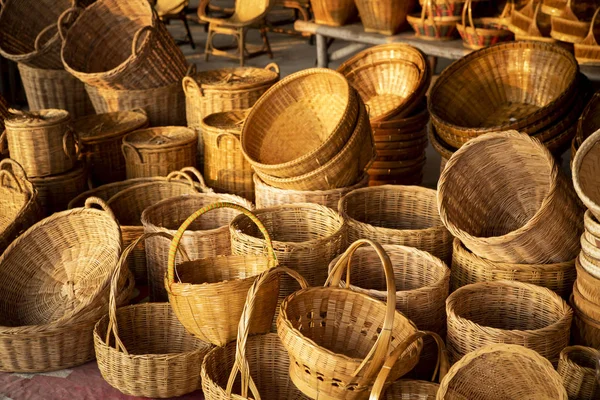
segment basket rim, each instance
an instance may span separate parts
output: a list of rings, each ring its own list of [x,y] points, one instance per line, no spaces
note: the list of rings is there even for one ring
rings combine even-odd
[[[396,119],[390,119],[386,121],[372,121],[371,126],[373,130],[400,129],[405,129],[402,127],[398,128],[394,127],[390,127],[387,125],[393,124],[397,124],[406,125],[420,123],[422,119],[425,120],[423,125],[425,126],[429,120],[429,112],[427,108],[427,96],[424,96],[419,105],[417,106],[416,113],[412,112],[409,116],[403,117]]]
[[[584,124],[588,117],[594,114],[595,111],[600,111],[600,92],[595,92],[592,96],[586,105],[584,109],[579,118],[577,135],[583,138],[584,132],[583,133]],[[588,131],[588,138],[590,133]]]
[[[36,185],[40,185],[45,183],[54,182],[64,181],[70,179],[78,178],[83,175],[85,176],[87,169],[85,163],[79,161],[72,169],[64,173],[54,175],[50,175],[41,177],[28,177],[28,180]]]
[[[196,131],[190,128],[182,126],[162,126],[158,127],[152,127],[140,129],[130,132],[123,137],[123,144],[127,144],[138,150],[162,150],[185,145],[192,143],[197,140],[198,137]],[[181,138],[176,138],[175,141],[163,144],[141,143],[132,141],[132,138],[137,135],[141,135],[148,132],[160,132],[162,131],[168,135],[175,132],[181,132],[183,137]]]
[[[279,80],[280,74],[267,68],[263,68],[250,66],[246,66],[242,67],[229,67],[219,68],[211,70],[199,71],[191,77],[198,85],[202,90],[211,90],[232,92],[230,91],[244,90],[261,88],[265,86],[270,87]],[[214,73],[218,71],[233,74],[239,70],[244,70],[249,72],[259,72],[261,75],[265,75],[264,79],[261,81],[253,83],[246,83],[235,85],[225,85],[214,83],[206,83],[201,81],[200,79],[210,73]],[[251,75],[257,75],[255,73]],[[269,77],[266,75],[272,75]]]
[[[405,53],[413,53],[421,58],[428,74],[429,70],[426,58],[423,52],[417,48],[407,43],[395,42],[392,43],[379,44],[366,49],[345,60],[338,68],[337,71],[343,74],[346,69],[353,70],[353,65],[357,62],[363,59],[378,53],[384,53],[390,51],[401,51]],[[398,58],[404,60],[406,58]]]
[[[125,110],[123,111],[118,111],[89,115],[78,118],[73,121],[73,128],[78,134],[81,141],[86,144],[94,144],[109,139],[120,137],[127,133],[143,128],[148,122],[148,116],[141,110]],[[129,126],[122,123],[116,124],[115,125],[113,130],[103,133],[101,127],[99,134],[92,135],[80,134],[84,130],[79,126],[83,123],[96,120],[95,126],[99,126],[102,127],[104,119],[121,115],[130,118]]]
[[[596,204],[586,193],[581,185],[580,178],[580,172],[584,159],[593,147],[600,142],[600,128],[583,141],[579,148],[572,163],[571,169],[573,178],[573,185],[577,194],[586,207],[590,210],[590,212],[596,215],[600,215],[600,205]]]
[[[354,185],[342,188],[323,190],[303,190],[283,189],[272,186],[269,185],[262,180],[259,175],[253,172],[253,181],[256,186],[260,186],[264,187],[270,191],[275,192],[282,194],[287,193],[291,193],[297,195],[308,195],[315,196],[333,194],[347,191],[348,189],[364,187],[364,183],[368,183],[369,179],[368,173],[363,174],[361,178]]]
[[[579,353],[593,358],[597,361],[600,356],[600,352],[592,347],[588,347],[579,345],[572,345],[564,348],[561,352],[559,358],[559,362],[566,362],[569,368],[573,368],[586,373],[592,374],[596,375],[596,368],[585,367],[578,364],[573,361],[569,356],[573,353]]]
[[[222,133],[230,133],[238,136],[238,140],[241,133],[242,125],[237,128],[229,127],[219,127],[209,124],[208,120],[217,116],[225,115],[238,114],[242,114],[245,118],[239,121],[244,122],[250,112],[250,108],[246,109],[237,109],[225,111],[218,112],[209,114],[203,117],[200,122],[200,126],[203,134],[206,132],[215,135],[219,135],[210,131],[219,130],[224,132]]]
[[[64,124],[71,121],[71,114],[66,110],[53,108],[44,109],[25,113],[9,113],[9,116],[4,121],[5,127],[12,131],[25,131],[29,132],[33,129],[51,128],[51,127]],[[44,119],[44,120],[39,119],[33,120],[28,115],[44,117],[51,113],[56,113],[56,116],[49,120]]]

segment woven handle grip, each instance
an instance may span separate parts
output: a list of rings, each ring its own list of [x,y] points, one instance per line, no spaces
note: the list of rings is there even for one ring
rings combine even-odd
[[[67,131],[64,133],[62,138],[63,150],[65,154],[70,160],[74,161],[78,159],[81,153],[80,151],[79,140],[78,135],[70,126]],[[68,142],[69,136],[73,141],[73,145],[75,154],[69,149]]]
[[[166,180],[169,182],[175,179],[179,179],[186,180],[189,184],[191,189],[195,190],[194,182],[190,176],[180,171],[173,171],[167,175]]]
[[[41,46],[41,42],[45,35],[49,32],[54,29],[58,29],[58,24],[53,24],[46,27],[40,31],[36,37],[34,44],[34,47],[35,51],[39,51]]]
[[[585,44],[592,44],[597,46],[598,44],[595,37],[594,32],[594,27],[596,23],[596,20],[600,11],[600,7],[598,7],[595,12],[591,21],[590,26],[587,37],[584,40]]]
[[[27,181],[27,176],[25,171],[21,165],[17,162],[9,158],[0,161],[0,185],[5,186],[3,183],[4,176],[11,180],[15,186],[16,186],[20,193],[27,193],[31,195],[34,194],[29,191],[28,187],[23,185],[23,181]]]
[[[273,248],[270,236],[263,224],[251,211],[237,204],[226,202],[218,202],[202,208],[198,210],[191,215],[184,221],[175,234],[170,246],[168,259],[167,272],[167,282],[170,286],[174,282],[175,260],[175,254],[176,252],[182,237],[188,227],[200,216],[212,210],[220,208],[231,208],[236,210],[247,216],[249,218],[256,224],[260,231],[264,236],[271,260],[277,261]]]
[[[218,134],[215,139],[215,144],[217,148],[220,148],[220,143],[222,138],[225,137],[229,137],[235,141],[238,142],[239,146],[240,144],[241,146],[239,138],[235,135],[231,133],[227,132],[222,132]]]
[[[248,389],[249,387],[254,400],[261,400],[258,390],[251,376],[248,362],[245,355],[247,340],[249,333],[250,323],[254,308],[257,294],[262,284],[273,277],[274,274],[286,273],[297,281],[303,290],[308,287],[306,280],[297,272],[286,267],[278,266],[270,269],[260,274],[254,282],[248,292],[245,305],[240,318],[240,322],[238,326],[238,333],[236,345],[236,359],[228,380],[226,391],[227,395],[231,397],[233,386],[238,373],[241,372],[241,396],[248,399]]]
[[[201,98],[203,95],[203,93],[200,87],[197,82],[193,77],[189,76],[185,76],[182,80],[182,86],[186,96],[192,96],[195,94],[199,95]]]
[[[84,10],[83,9],[79,7],[71,7],[64,11],[59,17],[57,23],[57,27],[59,35],[62,41],[64,42],[66,36],[66,32],[64,30],[66,25],[65,20],[69,14],[79,13]],[[70,23],[73,24],[78,17],[79,16],[75,16],[75,19]]]
[[[134,154],[137,159],[138,164],[143,164],[142,156],[136,148],[130,144],[123,141],[122,146],[122,150],[123,156],[124,156],[126,160],[128,158],[127,154],[128,152],[127,150]]]
[[[14,187],[15,185],[19,193],[24,193],[24,189],[21,183],[17,177],[10,171],[6,170],[0,170],[0,186],[10,188]],[[5,178],[12,182],[12,185],[3,183]]]
[[[339,287],[344,270],[346,266],[346,284],[348,288],[350,284],[351,259],[353,255],[358,248],[365,244],[372,246],[381,260],[385,274],[387,290],[387,298],[386,313],[382,329],[374,345],[352,376],[356,376],[365,367],[370,360],[372,361],[364,376],[365,379],[369,379],[375,376],[385,362],[388,351],[390,345],[393,325],[396,309],[396,288],[394,275],[391,260],[381,245],[378,243],[368,239],[359,239],[350,245],[338,261],[333,267],[324,286],[335,287]]]
[[[210,192],[214,192],[212,189],[207,186],[205,181],[202,175],[196,168],[192,167],[185,167],[180,170],[180,172],[181,172],[196,178],[201,188],[204,193]]]
[[[0,153],[4,153],[5,150],[8,150],[8,145],[7,132],[5,129],[0,136]]]
[[[97,206],[102,210],[106,212],[116,221],[116,217],[110,208],[104,200],[98,197],[92,196],[93,197],[88,197],[85,201],[84,207],[87,208],[95,208],[92,206]]]
[[[131,53],[133,56],[137,56],[138,51],[139,43],[141,36],[144,32],[149,31],[148,35],[150,35],[152,31],[153,27],[149,25],[146,25],[138,30],[135,34],[133,38],[132,43]]]
[[[265,67],[266,70],[269,70],[274,72],[278,74],[280,74],[280,69],[277,63],[272,62],[274,63],[270,63],[266,66]]]

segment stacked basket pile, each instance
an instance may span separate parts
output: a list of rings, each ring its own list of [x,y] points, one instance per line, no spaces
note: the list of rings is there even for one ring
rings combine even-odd
[[[427,146],[426,127],[429,117],[425,104],[425,96],[430,84],[431,74],[426,58],[419,50],[408,45],[400,44],[387,44],[374,47],[359,53],[341,65],[338,71],[343,74],[360,95],[367,107],[370,123],[374,134],[377,156],[367,171],[370,177],[369,185],[394,184],[418,184],[422,181],[425,162],[425,150]]]

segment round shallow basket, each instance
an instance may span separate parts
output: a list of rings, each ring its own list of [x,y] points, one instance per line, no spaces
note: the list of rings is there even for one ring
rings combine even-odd
[[[399,3],[388,0],[357,0],[355,1],[365,32],[373,32],[385,35],[392,35],[403,28],[406,24],[407,15],[414,7],[417,1],[411,0]]]
[[[357,182],[364,173],[376,155],[373,136],[369,123],[367,110],[359,99],[359,117],[353,133],[340,151],[323,165],[309,173],[291,178],[277,178],[266,174],[254,165],[254,170],[265,183],[278,188],[296,190],[330,190],[350,186]]]
[[[0,255],[6,247],[24,231],[39,220],[42,217],[37,202],[37,191],[27,177],[24,171],[19,164],[10,159],[5,159],[0,161]]]
[[[29,177],[39,177],[63,173],[74,167],[78,151],[75,137],[71,125],[71,118],[68,112],[64,110],[49,109],[35,112],[20,112],[5,119],[5,132],[0,137],[0,141],[7,140],[10,156],[21,165]]]
[[[141,221],[145,233],[164,232],[173,236],[181,224],[192,214],[199,209],[217,202],[228,202],[238,204],[250,210],[254,208],[252,204],[246,200],[237,196],[227,194],[199,193],[197,194],[188,194],[163,200],[146,208],[141,215]],[[205,258],[231,254],[229,223],[240,212],[229,208],[219,208],[194,222],[186,231],[181,239],[180,246],[191,259]],[[171,241],[159,236],[153,236],[145,240],[145,249],[151,301],[166,301],[168,298],[164,283],[168,260],[168,252]],[[182,258],[176,257],[176,263],[182,262]]]
[[[58,24],[71,13],[80,13],[66,34],[60,32],[64,39],[61,56],[65,69],[86,84],[100,88],[121,89],[150,89],[178,82],[185,76],[187,64],[184,56],[150,4],[143,0],[136,0],[124,2],[117,0],[100,0],[84,10],[71,9],[62,14]]]
[[[388,355],[402,346],[404,350],[402,356],[391,365],[387,382],[393,382],[411,370],[417,364],[423,344],[420,333],[412,322],[396,310],[396,295],[394,277],[390,259],[380,245],[373,241],[362,239],[352,244],[331,271],[325,286],[303,289],[294,293],[283,301],[277,323],[278,334],[290,357],[290,376],[295,385],[310,398],[326,398],[367,399],[372,386]],[[349,261],[356,249],[365,243],[376,249],[386,273],[387,289],[387,305],[367,295],[339,287],[343,272],[351,267]],[[351,283],[347,276],[347,284]]]
[[[512,281],[498,281],[494,282],[482,282],[465,286],[458,289],[449,296],[446,303],[447,322],[448,326],[447,343],[450,361],[455,363],[465,355],[487,344],[500,343],[519,344],[536,351],[556,364],[561,350],[569,344],[569,337],[573,311],[563,299],[548,289],[531,284]]]
[[[63,69],[47,69],[33,68],[20,63],[19,62],[18,67],[28,104],[30,110],[59,109],[68,111],[71,116],[75,118],[96,113],[83,83]]]
[[[412,321],[421,330],[432,331],[444,336],[446,331],[445,301],[449,293],[450,271],[443,261],[423,251],[410,247],[395,245],[382,245],[391,260],[396,284],[396,309]],[[382,301],[386,301],[386,278],[376,251],[372,248],[359,248],[350,260],[353,266],[351,290],[368,295]],[[438,357],[435,341],[431,338],[425,338],[419,362],[414,371],[419,377],[430,378],[435,369]],[[339,256],[330,263],[329,268],[333,268],[341,256]]]
[[[452,366],[441,382],[437,396],[437,400],[461,400],[465,399],[478,400],[514,399],[559,400],[565,400],[569,398],[560,377],[549,361],[533,351],[521,346],[506,344],[497,344],[483,347],[467,355],[461,360]]]
[[[124,180],[126,177],[125,160],[121,151],[122,139],[127,133],[147,126],[148,119],[143,110],[135,110],[100,114],[79,118],[73,122],[73,128],[79,138],[92,181],[96,186]]]
[[[331,26],[342,26],[351,21],[357,16],[357,9],[354,0],[311,0],[310,2],[311,10],[314,16],[316,24],[319,24]]]
[[[188,217],[175,234],[169,252],[168,266],[165,284],[171,306],[180,321],[190,333],[204,341],[220,346],[224,345],[236,339],[238,327],[248,292],[259,274],[277,265],[277,261],[273,252],[270,237],[260,220],[244,207],[232,203],[218,202],[202,208]],[[175,265],[175,253],[186,230],[197,218],[209,212],[221,208],[231,208],[246,215],[257,225],[264,236],[269,250],[268,256],[257,255],[221,256],[199,259]],[[256,297],[257,316],[249,326],[250,334],[265,333],[269,331],[275,312],[279,290],[279,278],[273,274],[270,280],[265,283],[261,291]]]
[[[302,203],[312,203],[322,205],[333,209],[337,209],[337,205],[341,197],[353,190],[367,186],[369,177],[366,174],[355,184],[351,186],[337,189],[312,191],[292,190],[279,189],[266,184],[256,174],[253,176],[255,191],[255,200],[257,208],[266,208],[285,204]]]
[[[580,206],[575,194],[565,176],[561,174],[551,153],[538,141],[515,131],[488,134],[471,140],[451,157],[441,175],[438,185],[438,205],[441,219],[448,230],[477,256],[498,262],[538,264],[564,262],[575,258],[579,250],[579,238],[583,227]]]
[[[351,138],[359,116],[359,97],[342,75],[332,70],[320,68],[306,70],[295,73],[278,82],[263,95],[252,108],[246,119],[241,136],[242,149],[246,158],[257,172],[279,178],[290,178],[304,175],[320,168],[340,152]]]
[[[452,291],[469,284],[502,280],[525,282],[548,288],[567,300],[573,288],[574,282],[578,275],[575,269],[575,259],[563,262],[550,264],[517,264],[494,262],[477,256],[464,247],[459,240],[455,238],[452,256],[451,277],[451,287]]]
[[[439,217],[434,190],[413,186],[397,186],[387,185],[383,186],[358,189],[347,194],[339,201],[338,210],[345,220],[348,226],[348,242],[351,243],[360,238],[366,238],[374,240],[382,244],[393,244],[414,247],[427,252],[449,264],[451,260],[452,246],[452,236],[443,225]]]
[[[186,167],[195,167],[198,136],[194,130],[183,127],[169,126],[171,127],[159,127],[137,130],[128,134],[123,138],[122,151],[125,158],[127,178],[134,178],[156,176],[166,176],[171,172]]]
[[[557,370],[560,376],[570,398],[585,400],[592,400],[597,398],[600,394],[600,388],[596,378],[596,370],[598,361],[600,358],[600,352],[594,348],[579,346],[569,346],[561,351]]]
[[[38,203],[41,209],[42,214],[48,216],[56,212],[66,210],[70,201],[77,196],[85,191],[88,188],[87,171],[83,163],[77,163],[74,169],[62,174],[48,176],[29,179],[38,192]]]
[[[432,87],[428,99],[431,118],[439,136],[447,142],[454,136],[469,138],[476,137],[484,133],[514,129],[530,133],[527,128],[562,109],[565,103],[574,96],[577,86],[578,65],[572,54],[557,46],[536,42],[511,42],[496,45],[471,53],[443,71]],[[553,65],[553,73],[549,73],[546,65]]]
[[[600,130],[594,133],[585,140],[580,147],[577,152],[572,166],[573,182],[575,189],[581,200],[594,216],[595,218],[599,218],[600,214],[600,190],[598,190],[598,178],[597,169],[600,164]]]
[[[98,360],[98,367],[104,379],[111,385],[127,395],[157,398],[169,398],[195,391],[201,387],[200,370],[202,360],[212,346],[197,339],[190,335],[179,322],[168,303],[147,303],[118,308],[114,301],[118,296],[118,286],[119,276],[123,270],[127,270],[127,257],[140,241],[155,235],[164,235],[163,233],[143,234],[129,245],[123,252],[111,280],[111,294],[108,314],[101,318],[95,326],[93,335],[95,352]]]

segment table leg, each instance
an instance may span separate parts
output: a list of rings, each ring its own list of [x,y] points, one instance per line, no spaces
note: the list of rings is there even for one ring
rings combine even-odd
[[[432,75],[435,75],[438,59],[436,56],[429,56],[427,57],[430,68],[432,72]]]
[[[317,66],[321,68],[327,68],[329,63],[328,50],[327,41],[326,37],[320,34],[316,34],[317,54]]]

